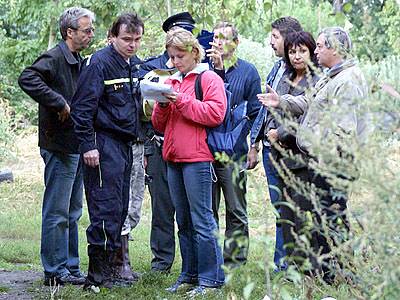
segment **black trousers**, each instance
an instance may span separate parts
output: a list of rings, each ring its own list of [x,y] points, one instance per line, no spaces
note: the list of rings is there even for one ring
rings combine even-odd
[[[289,261],[295,262],[298,266],[302,266],[305,260],[309,259],[311,263],[311,271],[317,272],[322,270],[326,279],[329,279],[331,266],[334,262],[338,262],[338,258],[328,254],[331,252],[331,244],[335,246],[345,241],[348,237],[350,226],[346,215],[347,211],[347,192],[339,190],[331,185],[326,178],[307,168],[291,170],[294,176],[304,184],[310,183],[314,185],[315,197],[314,204],[309,195],[304,195],[297,186],[290,184],[285,187],[285,191],[288,197],[286,199],[286,205],[282,205],[282,221],[284,240]],[[320,265],[317,259],[319,255],[327,255]]]
[[[172,202],[169,191],[167,177],[167,165],[162,156],[162,148],[154,143],[154,150],[152,154],[147,157],[147,166],[146,171],[152,180],[148,184],[149,191],[151,196],[152,216],[150,239],[151,250],[153,254],[153,258],[151,264],[152,270],[168,271],[172,266],[175,256],[175,240],[174,221],[175,209]]]
[[[219,219],[218,213],[221,199],[221,190],[225,198],[226,216],[226,225],[223,256],[225,265],[246,263],[247,259],[249,243],[249,237],[248,220],[246,194],[246,181],[247,183],[246,171],[234,170],[234,164],[225,165],[215,161],[214,166],[217,180],[213,185],[213,210],[214,216],[218,225]]]
[[[100,165],[94,168],[84,165],[84,183],[89,215],[90,220],[90,224],[86,231],[88,244],[92,246],[98,246],[106,250],[114,251],[121,247],[121,231],[123,223],[126,218],[127,214],[129,200],[130,180],[132,161],[131,145],[98,132],[96,135],[97,148],[100,155]]]

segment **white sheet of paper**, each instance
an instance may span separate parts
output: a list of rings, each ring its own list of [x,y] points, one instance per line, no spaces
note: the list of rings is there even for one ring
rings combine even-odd
[[[167,98],[162,95],[162,93],[172,93],[174,92],[171,86],[166,84],[159,83],[143,80],[142,80],[140,84],[141,92],[143,96],[144,99],[150,100],[154,100],[161,103],[166,103],[170,101]]]

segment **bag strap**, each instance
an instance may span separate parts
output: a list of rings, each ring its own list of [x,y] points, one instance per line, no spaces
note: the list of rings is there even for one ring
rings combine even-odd
[[[204,72],[199,73],[196,78],[195,83],[195,93],[196,99],[197,99],[201,101],[203,100],[203,93],[201,84],[201,80],[202,74],[206,71],[202,71]]]

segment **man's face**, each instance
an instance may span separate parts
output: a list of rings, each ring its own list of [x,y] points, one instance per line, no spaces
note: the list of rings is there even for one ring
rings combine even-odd
[[[214,30],[214,41],[218,46],[218,50],[222,53],[222,57],[225,58],[231,57],[236,49],[238,44],[238,40],[234,41],[233,38],[232,28],[230,27],[221,27],[223,28],[218,28]]]
[[[320,34],[316,42],[316,46],[315,53],[317,57],[318,62],[321,66],[331,68],[335,63],[335,50],[332,48],[327,48],[325,43],[326,39],[325,35],[324,34]]]
[[[91,41],[94,36],[94,30],[91,19],[87,17],[83,17],[78,20],[78,27],[79,28],[75,29],[70,28],[71,32],[71,35],[70,35],[72,43],[73,48],[78,52],[88,47]]]
[[[275,55],[279,57],[283,57],[284,55],[284,39],[280,33],[278,29],[273,28],[271,34],[270,44],[275,53]]]
[[[119,54],[126,60],[135,55],[140,47],[142,37],[143,33],[143,28],[139,27],[137,32],[133,33],[131,32],[127,32],[127,26],[123,23],[120,28],[118,36],[112,38],[112,42],[114,47]]]

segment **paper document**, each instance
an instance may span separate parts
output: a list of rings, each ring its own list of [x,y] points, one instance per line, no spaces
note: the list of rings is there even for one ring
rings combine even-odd
[[[142,94],[144,99],[148,100],[152,100],[163,103],[170,102],[167,98],[162,95],[162,93],[172,93],[174,92],[171,86],[166,84],[159,83],[143,80],[140,84]]]

